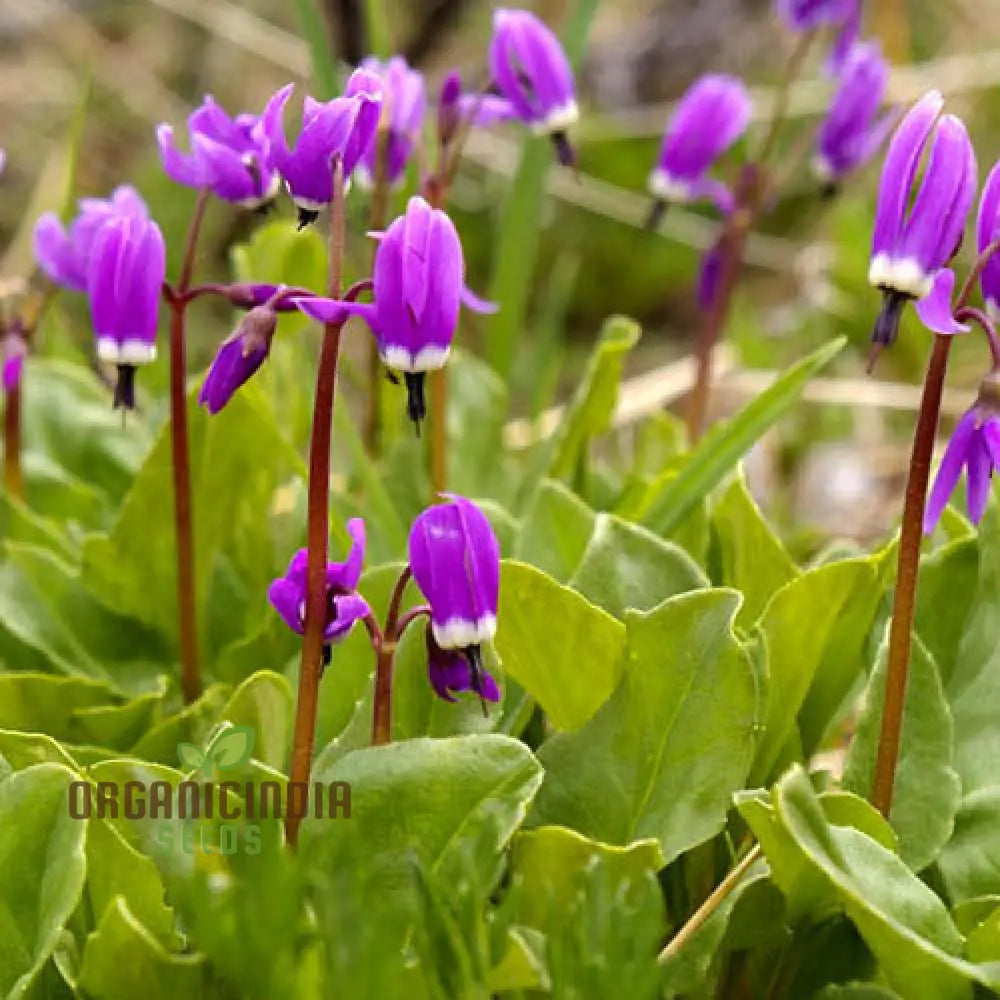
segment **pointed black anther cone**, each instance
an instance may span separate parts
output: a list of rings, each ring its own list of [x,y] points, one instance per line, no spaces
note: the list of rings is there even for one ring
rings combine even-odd
[[[423,372],[412,373],[406,371],[404,378],[407,391],[407,413],[410,420],[414,423],[418,438],[420,434],[420,423],[426,416],[425,386],[426,376]]]
[[[463,652],[468,662],[470,670],[470,682],[471,688],[480,698],[484,717],[488,717],[488,707],[486,699],[483,693],[483,669],[480,645],[472,645],[464,648]]]
[[[117,409],[121,408],[127,411],[135,410],[135,391],[134,386],[136,369],[134,365],[123,364],[117,366],[117,376],[113,398],[113,407]]]
[[[324,670],[329,666],[332,661],[332,644],[328,643],[325,643],[322,648],[322,666]]]
[[[883,299],[881,307],[875,322],[871,336],[872,347],[869,356],[867,370],[870,375],[874,369],[875,364],[882,350],[892,345],[897,337],[903,309],[912,296],[888,288],[882,288]]]
[[[662,199],[655,199],[652,203],[644,225],[645,230],[651,232],[657,230],[668,210],[668,202]]]
[[[311,224],[315,222],[319,215],[319,211],[307,209],[300,206],[297,209],[297,230],[300,231]]]
[[[820,198],[825,202],[829,202],[837,198],[841,191],[841,185],[835,181],[831,180],[823,183],[820,188]]]
[[[577,158],[576,153],[564,131],[552,132],[552,139],[559,162],[566,167],[575,167],[577,163]]]

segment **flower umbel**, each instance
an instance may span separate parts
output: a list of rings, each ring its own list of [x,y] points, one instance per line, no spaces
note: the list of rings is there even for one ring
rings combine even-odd
[[[883,293],[883,306],[872,335],[875,351],[894,342],[905,302],[922,298],[932,291],[936,274],[958,251],[976,187],[976,160],[963,123],[953,115],[940,115],[944,99],[934,90],[923,97],[904,117],[890,141],[880,183],[868,281]],[[922,179],[917,184],[917,170],[932,134],[933,138]]]
[[[329,647],[346,637],[355,623],[370,613],[369,605],[356,589],[362,572],[365,544],[365,527],[361,518],[353,518],[347,522],[347,531],[352,541],[347,559],[341,562],[329,562],[326,571],[327,601],[327,614],[323,632],[324,641]],[[273,581],[268,590],[268,599],[289,627],[298,634],[304,634],[307,587],[307,549],[300,549],[293,557],[284,576]]]
[[[924,532],[930,534],[936,526],[964,468],[967,479],[967,512],[974,524],[980,522],[987,505],[993,471],[1000,467],[1000,372],[994,371],[982,381],[977,402],[960,420],[948,444],[928,499],[924,517]]]
[[[264,133],[260,116],[241,114],[232,119],[210,96],[206,96],[201,106],[189,116],[187,124],[191,152],[186,154],[176,147],[172,125],[160,124],[156,133],[165,173],[177,183],[196,188],[210,188],[217,197],[249,209],[258,209],[274,198],[278,190],[280,178],[270,162],[267,138]]]
[[[429,602],[431,616],[430,635],[440,650],[461,650],[470,666],[470,688],[486,699],[490,690],[481,667],[479,645],[495,635],[499,589],[500,550],[498,541],[486,516],[474,503],[460,496],[448,495],[446,503],[429,507],[413,523],[409,538],[409,560],[414,580]],[[440,677],[456,680],[454,662],[440,658],[435,661]]]
[[[745,131],[751,111],[751,100],[741,80],[731,76],[709,74],[696,81],[681,99],[668,126],[661,145],[657,165],[650,175],[649,188],[655,199],[663,203],[675,202],[684,203],[705,199],[712,200],[724,214],[732,209],[732,194],[724,184],[708,177],[707,173],[714,163]]]

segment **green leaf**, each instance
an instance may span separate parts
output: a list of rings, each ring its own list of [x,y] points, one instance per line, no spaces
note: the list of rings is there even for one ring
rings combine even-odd
[[[577,567],[594,529],[596,514],[576,494],[558,480],[543,479],[536,490],[524,515],[514,554],[518,560],[534,565],[563,584],[569,579]]]
[[[620,619],[628,608],[647,612],[667,598],[689,591],[709,587],[709,581],[699,567],[683,549],[660,538],[643,528],[609,514],[598,514],[593,533],[569,586],[597,605]]]
[[[737,625],[745,628],[757,621],[772,596],[799,575],[798,569],[762,514],[747,487],[741,472],[719,497],[712,510],[711,520],[720,572],[718,580],[719,585],[732,587],[744,594],[744,602],[737,617]]]
[[[776,820],[803,866],[830,894],[831,901],[843,908],[879,962],[889,985],[910,1000],[969,1000],[972,981],[995,991],[1000,985],[1000,971],[995,967],[974,965],[961,959],[962,938],[939,898],[907,868],[899,858],[856,829],[829,825],[802,769],[793,769],[772,792]],[[783,857],[779,853],[772,857],[767,843],[761,842],[778,879]]]
[[[604,864],[615,881],[626,886],[660,870],[664,863],[659,844],[655,839],[638,840],[627,846],[619,846],[598,842],[568,828],[557,826],[545,826],[521,832],[513,839],[509,865],[511,879],[520,879],[522,884],[515,897],[514,922],[544,929],[548,927],[554,914],[563,913],[577,891],[580,873],[589,866],[599,863]]]
[[[953,834],[941,853],[938,861],[942,877],[950,897],[955,900],[964,900],[990,894],[1000,894],[1000,839],[997,835],[1000,828],[1000,785],[976,790],[962,799],[955,817]]]
[[[803,573],[774,594],[757,625],[767,645],[768,699],[765,727],[753,771],[753,783],[762,785],[772,773],[786,740],[797,734],[797,716],[815,679],[824,684],[830,681],[823,673],[828,669],[852,679],[861,671],[864,646],[877,610],[878,580],[871,559],[855,559],[826,564]],[[835,710],[848,692],[844,690],[824,699],[825,713],[810,713],[807,729],[813,747],[831,719],[821,716]]]
[[[180,997],[189,997],[196,1000],[204,996],[204,957],[197,955],[170,954],[131,911],[124,897],[119,896],[107,907],[95,932],[88,937],[84,949],[79,985],[88,994],[106,1000],[133,1000],[140,996],[149,1000],[176,1000]]]
[[[544,937],[527,928],[512,927],[508,933],[507,948],[498,963],[490,970],[486,985],[490,994],[513,991],[536,990],[548,991],[551,985],[544,961]]]
[[[62,930],[80,901],[86,870],[84,847],[88,822],[71,818],[67,806],[67,789],[74,776],[68,769],[56,764],[40,764],[18,772],[0,781],[0,869],[5,873],[0,883],[0,991],[10,1000],[26,996],[55,949]]]
[[[914,640],[905,697],[903,723],[890,820],[899,837],[901,858],[915,871],[920,871],[934,860],[951,835],[961,792],[961,782],[951,765],[953,753],[953,725],[936,664],[919,639]],[[884,703],[887,645],[887,638],[881,647],[877,665],[871,676],[862,713],[845,764],[844,785],[860,795],[869,795],[872,785]]]
[[[500,588],[500,612],[494,645],[506,674],[510,676],[541,705],[556,728],[571,730],[582,726],[610,696],[621,674],[626,632],[622,624],[572,590],[561,585],[534,567],[507,560],[502,562]]]
[[[562,824],[610,844],[628,844],[638,838],[656,837],[667,862],[721,830],[734,792],[743,787],[753,755],[758,708],[757,682],[749,656],[734,635],[732,624],[741,598],[734,591],[699,591],[672,598],[649,613],[627,613],[628,655],[624,677],[610,700],[579,733],[554,735],[538,751],[547,774],[532,817],[538,823]]]
[[[846,340],[841,338],[824,346],[791,368],[733,418],[712,428],[701,440],[684,463],[678,474],[649,498],[642,519],[643,524],[662,536],[669,535],[695,505],[722,481],[757,440],[795,404],[809,380],[832,360],[845,346]]]
[[[903,1000],[899,995],[883,987],[868,983],[851,983],[847,984],[830,984],[812,1000]]]
[[[619,316],[608,319],[602,328],[587,368],[572,398],[567,405],[558,428],[551,438],[540,445],[522,490],[528,489],[543,476],[565,480],[572,476],[585,453],[591,439],[608,429],[615,409],[625,358],[639,341],[640,329],[632,320]]]
[[[75,772],[79,771],[79,764],[64,747],[54,739],[41,733],[26,733],[0,729],[0,756],[11,771],[22,770],[35,764],[50,763],[60,764]]]
[[[541,769],[526,745],[507,737],[493,734],[440,739],[417,739],[353,751],[326,768],[315,767],[311,779],[316,782],[349,782],[352,793],[349,822],[307,816],[300,829],[300,852],[307,867],[333,872],[342,863],[362,864],[375,892],[391,894],[406,890],[412,856],[425,871],[433,872],[458,860],[464,846],[489,824],[494,854],[498,853],[521,823],[541,781]]]
[[[228,745],[225,759],[219,757],[219,742],[213,743],[213,763],[218,767],[233,768],[246,761],[252,753],[255,759],[277,769],[284,768],[287,749],[291,745],[292,730],[293,696],[289,682],[281,675],[268,671],[259,671],[248,678],[235,690],[220,714],[220,718],[234,724],[224,735]],[[243,746],[237,742],[238,738],[234,733],[241,734],[247,745]]]
[[[227,685],[213,685],[206,689],[198,700],[184,707],[178,712],[165,718],[148,730],[131,750],[132,755],[149,761],[173,764],[178,761],[178,749],[181,743],[190,743],[202,747],[214,725],[219,721],[221,712],[231,691]]]

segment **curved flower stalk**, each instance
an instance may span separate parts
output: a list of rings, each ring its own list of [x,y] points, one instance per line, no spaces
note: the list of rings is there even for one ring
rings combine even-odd
[[[735,77],[717,74],[708,74],[698,79],[682,97],[668,125],[661,145],[657,164],[649,177],[649,188],[659,208],[670,202],[685,203],[708,199],[725,215],[733,208],[733,195],[725,184],[708,176],[708,172],[716,162],[746,131],[752,108],[751,98],[741,80]]]
[[[925,298],[916,306],[919,317],[935,334],[922,393],[904,499],[887,661],[885,699],[871,797],[873,804],[887,817],[891,808],[902,727],[915,609],[922,535],[933,530],[964,468],[968,476],[968,513],[975,522],[981,517],[988,499],[990,479],[1000,457],[1000,341],[989,314],[967,305],[978,282],[985,297],[993,279],[984,277],[998,253],[996,171],[995,167],[980,203],[978,224],[980,251],[977,261],[953,302],[954,272],[942,266],[933,276]],[[972,323],[980,327],[988,340],[993,367],[981,383],[978,400],[960,421],[947,448],[929,501],[927,489],[952,336],[967,331]],[[941,261],[946,247],[962,237],[962,225],[946,212],[942,223],[946,228],[935,247]],[[942,209],[924,192],[929,182],[927,176],[911,212],[915,215],[922,204],[935,206],[940,219]],[[964,192],[950,197],[959,199],[959,214],[963,227],[967,210]],[[933,125],[922,120],[920,132],[926,137]],[[910,148],[919,150],[922,141],[910,135]],[[967,152],[959,170],[967,171],[971,152]],[[965,174],[961,172],[956,183],[963,189]],[[934,154],[926,172],[930,176]]]
[[[845,60],[840,72],[838,87],[829,110],[820,127],[813,162],[813,171],[828,193],[835,193],[847,176],[867,163],[884,142],[896,117],[891,111],[878,118],[878,112],[884,98],[888,75],[888,66],[876,41],[856,44]]]
[[[190,152],[186,154],[177,148],[172,127],[168,124],[160,124],[156,133],[165,173],[177,183],[197,189],[207,188],[218,198],[252,210],[261,209],[274,199],[279,189],[280,179],[271,162],[268,138],[264,133],[261,117],[244,113],[231,118],[210,96],[206,96],[201,106],[190,115],[187,122]]]
[[[378,241],[373,268],[373,304],[355,304],[317,297],[294,299],[300,310],[321,322],[341,321],[349,313],[360,315],[372,329],[382,361],[389,368],[403,374],[408,396],[407,413],[418,429],[426,414],[424,387],[427,372],[442,368],[448,360],[462,302],[479,311],[491,311],[492,305],[476,298],[464,286],[464,259],[457,231],[445,212],[431,208],[423,198],[415,195],[409,202],[405,214],[396,219],[384,234],[373,234]]]
[[[923,298],[931,292],[938,271],[943,268],[958,250],[976,188],[976,160],[964,124],[955,115],[941,115],[944,102],[939,92],[931,91],[911,108],[894,133],[886,156],[879,189],[868,281],[882,292],[883,304],[873,330],[871,365],[883,348],[895,342],[903,308],[907,302]],[[922,179],[917,183],[918,167],[927,146],[931,145]]]
[[[349,177],[375,139],[381,108],[381,83],[377,76],[358,69],[350,78],[345,95],[323,103],[306,96],[303,105],[301,131],[293,147],[289,146],[283,126],[283,111],[294,89],[292,84],[283,87],[270,99],[262,116],[261,128],[269,144],[271,161],[281,175],[298,210],[300,228],[314,221],[323,207],[329,205],[334,198],[333,165],[335,160],[340,163],[344,177]]]

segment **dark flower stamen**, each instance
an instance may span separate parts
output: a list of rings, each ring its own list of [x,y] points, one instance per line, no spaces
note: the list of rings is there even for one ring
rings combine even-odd
[[[113,397],[113,405],[114,409],[123,408],[130,411],[135,409],[135,392],[134,388],[136,368],[130,364],[117,364],[117,377]]]
[[[426,418],[425,384],[426,376],[424,372],[404,372],[403,375],[407,391],[407,411],[409,419],[413,422],[419,435],[421,421]]]

